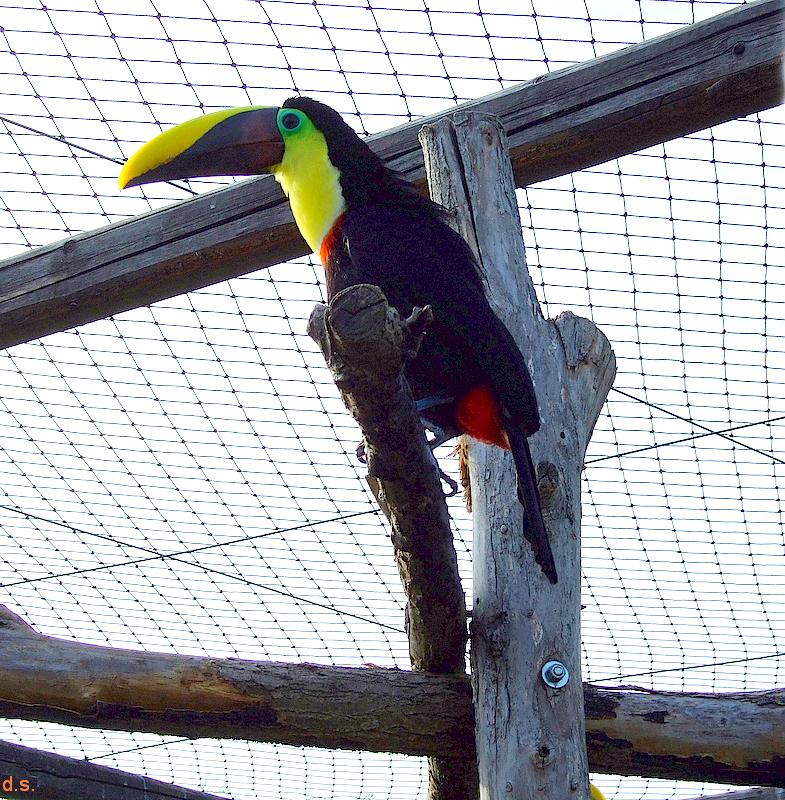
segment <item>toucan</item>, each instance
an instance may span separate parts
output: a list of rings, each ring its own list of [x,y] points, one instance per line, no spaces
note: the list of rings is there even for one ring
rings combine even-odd
[[[447,211],[422,195],[416,187],[388,168],[335,110],[309,97],[290,97],[280,108],[256,106],[217,111],[168,129],[139,149],[126,163],[118,180],[121,188],[158,181],[225,175],[239,176],[272,173],[288,197],[296,223],[307,244],[320,257],[325,270],[328,298],[351,285],[366,283],[378,286],[404,319],[417,307],[431,306],[434,318],[416,355],[406,364],[405,373],[424,423],[434,432],[433,447],[462,433],[512,452],[518,480],[518,496],[524,508],[524,535],[531,544],[536,560],[551,583],[557,583],[557,573],[541,510],[535,472],[527,440],[540,426],[538,404],[527,362],[510,333],[488,304],[477,263],[467,242],[447,224]]]

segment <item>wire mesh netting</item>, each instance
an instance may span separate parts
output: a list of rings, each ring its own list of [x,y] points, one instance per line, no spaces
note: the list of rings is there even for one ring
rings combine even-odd
[[[409,666],[401,591],[386,530],[354,454],[359,436],[304,325],[315,301],[323,300],[321,267],[305,258],[15,347],[0,354],[0,510],[3,602],[44,633],[86,642],[147,650],[354,665]],[[785,422],[785,115],[776,109],[522,190],[519,199],[530,270],[547,316],[569,309],[593,319],[612,340],[619,373],[590,445],[584,476],[583,583],[583,678],[609,685],[632,682],[657,689],[744,690],[782,684],[784,551],[782,438]],[[118,164],[163,127],[217,107],[279,102],[294,93],[310,94],[338,108],[361,133],[374,132],[722,12],[735,3],[649,1],[375,0],[308,1],[0,0],[0,257],[168,204],[219,184],[207,180],[117,192]],[[211,740],[200,741],[0,720],[0,737],[230,797],[424,798],[427,782],[422,759]],[[716,787],[601,776],[596,781],[610,797],[682,798]],[[470,596],[471,529],[459,498],[450,501],[462,576]],[[441,464],[455,472],[449,448],[441,449]]]

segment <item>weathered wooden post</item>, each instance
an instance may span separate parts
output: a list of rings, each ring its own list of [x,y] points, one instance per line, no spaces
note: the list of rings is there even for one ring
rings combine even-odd
[[[512,172],[499,119],[482,114],[458,114],[423,129],[421,135],[432,198],[454,212],[455,226],[476,250],[492,307],[507,325],[527,357],[539,401],[542,429],[530,440],[546,522],[559,570],[559,584],[551,585],[538,567],[523,536],[512,458],[498,449],[472,443],[469,453],[474,523],[474,583],[472,629],[472,668],[480,791],[482,800],[586,800],[589,794],[580,663],[580,474],[586,445],[615,374],[615,360],[608,341],[591,322],[566,312],[553,321],[543,319],[526,267]],[[550,661],[555,669],[543,670]]]

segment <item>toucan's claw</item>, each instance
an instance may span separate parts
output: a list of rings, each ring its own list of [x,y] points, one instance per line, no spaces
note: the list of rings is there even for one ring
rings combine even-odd
[[[449,492],[445,492],[445,497],[453,497],[458,491],[458,483],[440,469],[438,467],[440,479],[449,486]],[[356,446],[356,456],[360,463],[365,464],[367,463],[367,458],[366,454],[365,441],[363,440]],[[429,441],[429,447],[433,446]]]
[[[429,448],[433,451],[438,447],[455,437],[457,434],[451,431],[446,431],[442,428],[428,421],[421,417],[421,422],[424,428],[433,434],[433,438],[427,441]]]
[[[417,356],[421,344],[427,328],[432,322],[434,317],[432,308],[429,304],[425,306],[413,308],[411,315],[404,321],[403,328],[404,335],[403,354],[405,361],[413,361]]]
[[[451,497],[456,495],[459,489],[458,483],[439,468],[440,479],[446,484],[450,487],[450,491],[444,493],[444,497]]]

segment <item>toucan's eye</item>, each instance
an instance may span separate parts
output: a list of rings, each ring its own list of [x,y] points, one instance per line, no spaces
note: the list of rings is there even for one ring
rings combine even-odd
[[[292,112],[288,112],[283,114],[280,121],[281,126],[288,131],[294,131],[302,124],[302,118],[298,115]]]

